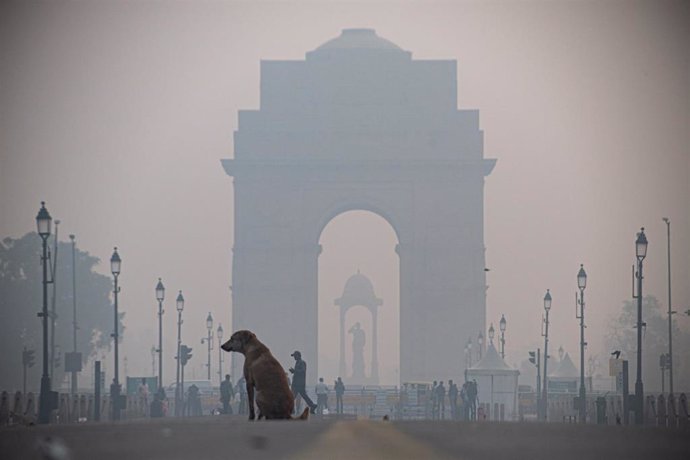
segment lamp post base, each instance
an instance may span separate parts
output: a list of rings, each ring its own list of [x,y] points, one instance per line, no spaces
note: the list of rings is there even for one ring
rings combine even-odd
[[[111,396],[112,400],[112,409],[113,407],[112,416],[112,420],[115,421],[120,420],[120,414],[121,410],[120,403],[120,384],[113,384],[112,386],[113,388]]]
[[[587,419],[586,410],[587,407],[586,402],[586,394],[584,386],[581,385],[580,391],[579,394],[579,414],[580,422],[582,423],[586,423],[586,417]]]
[[[635,401],[636,405],[635,412],[635,423],[641,426],[644,422],[644,399],[643,386],[642,382],[637,381],[635,385]]]
[[[39,402],[39,409],[38,424],[46,424],[50,423],[50,416],[52,408],[51,393],[51,381],[49,376],[45,375],[41,377],[41,384]]]

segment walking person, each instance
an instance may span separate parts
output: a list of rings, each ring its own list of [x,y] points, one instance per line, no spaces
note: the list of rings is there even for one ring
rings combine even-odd
[[[316,405],[309,397],[306,392],[306,373],[307,365],[305,361],[301,359],[301,352],[295,350],[291,355],[295,360],[294,368],[290,368],[289,371],[293,374],[292,383],[292,390],[295,397],[301,396],[310,409],[311,414],[316,414]]]
[[[445,404],[446,390],[443,381],[440,382],[436,389],[437,393],[438,409],[438,418],[442,420],[445,418]]]
[[[315,391],[317,398],[317,412],[319,415],[323,415],[324,409],[328,409],[328,387],[324,382],[322,377],[321,377],[315,387]]]
[[[468,381],[464,382],[460,392],[461,405],[462,409],[461,416],[461,420],[466,421],[470,421],[470,414],[468,393]]]
[[[229,374],[225,374],[225,380],[220,384],[221,401],[223,405],[223,414],[229,415],[233,414],[230,402],[234,396],[235,391],[231,382]]]
[[[149,389],[145,378],[142,378],[139,386],[138,387],[138,392],[139,406],[141,410],[141,415],[146,416],[148,415],[149,403],[148,401],[149,397]]]
[[[238,410],[238,414],[248,414],[247,400],[247,396],[246,381],[244,377],[242,377],[238,380],[237,385],[238,391],[240,398]]]
[[[341,377],[338,377],[335,383],[334,387],[336,395],[336,413],[343,414],[343,396],[345,391],[345,387]]]
[[[437,388],[438,384],[437,381],[433,381],[433,382],[430,394],[431,402],[431,412],[432,420],[435,420],[437,417],[438,406],[437,403]]]
[[[472,380],[474,381],[468,382],[468,389],[467,393],[469,405],[470,413],[470,420],[477,420],[477,404],[478,388],[476,380]]]
[[[457,407],[458,389],[456,384],[455,384],[452,379],[449,382],[448,394],[449,400],[451,420],[457,420]]]
[[[197,385],[193,384],[187,389],[188,411],[188,415],[193,416],[202,416],[202,409],[199,389]]]

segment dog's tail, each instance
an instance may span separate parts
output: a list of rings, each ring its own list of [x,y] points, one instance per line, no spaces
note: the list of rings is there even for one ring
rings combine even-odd
[[[307,420],[309,415],[309,407],[306,407],[305,409],[299,417],[294,417],[290,419],[292,420]]]

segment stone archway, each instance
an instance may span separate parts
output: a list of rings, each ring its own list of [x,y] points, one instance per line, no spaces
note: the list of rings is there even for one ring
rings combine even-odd
[[[298,348],[308,363],[308,381],[315,381],[317,374],[317,277],[320,233],[331,219],[348,210],[370,210],[388,221],[397,235],[400,276],[400,379],[404,382],[462,377],[465,366],[461,354],[465,341],[485,329],[485,289],[483,221],[483,183],[496,161],[483,158],[483,138],[477,110],[457,110],[456,62],[451,60],[420,61],[369,29],[351,29],[307,54],[305,61],[261,61],[261,109],[240,111],[233,159],[222,160],[226,173],[234,178],[233,323],[236,329],[246,328],[255,331],[287,368],[292,361],[289,353]],[[234,375],[238,375],[239,363],[234,363]]]

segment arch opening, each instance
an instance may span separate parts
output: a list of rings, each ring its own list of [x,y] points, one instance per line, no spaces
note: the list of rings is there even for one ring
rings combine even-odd
[[[341,376],[346,384],[369,384],[398,385],[400,364],[400,264],[395,248],[399,241],[395,229],[387,219],[372,211],[359,209],[344,211],[334,216],[324,224],[319,240],[322,250],[318,262],[318,374],[331,384],[336,377]],[[356,332],[349,332],[356,323],[360,323],[365,342],[359,359],[364,361],[364,380],[353,376],[354,353],[357,346],[352,347]],[[362,289],[366,292],[368,288],[362,285],[363,279],[370,281],[371,295],[362,294]],[[344,343],[344,376],[342,361]]]

